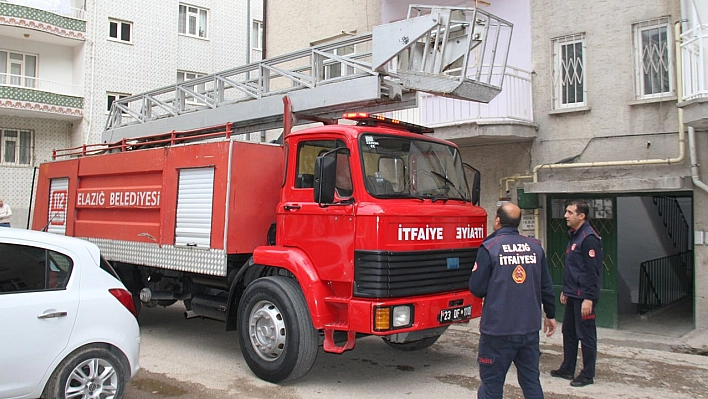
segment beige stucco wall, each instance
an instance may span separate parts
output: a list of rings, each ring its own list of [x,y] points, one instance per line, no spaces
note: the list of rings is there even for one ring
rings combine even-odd
[[[669,15],[671,22],[680,16],[678,2],[666,0],[653,2],[634,0],[619,2],[590,3],[579,0],[570,0],[550,6],[546,0],[531,0],[532,33],[534,118],[540,127],[533,155],[537,164],[557,162],[568,157],[579,156],[574,162],[588,162],[670,158],[678,156],[678,122],[675,96],[665,101],[639,104],[634,104],[634,66],[632,44],[632,23]],[[551,38],[584,32],[586,39],[586,79],[588,111],[552,114]],[[603,178],[623,178],[645,175],[649,168],[623,168],[621,176],[606,168],[602,170],[589,170],[585,172]],[[687,163],[678,166],[658,169],[656,175],[686,175]]]
[[[336,5],[316,0],[278,0],[277,6],[271,6],[270,1],[266,9],[266,36],[267,58],[309,47],[313,42],[343,38],[347,34],[358,34],[370,32],[374,26],[380,24],[380,0],[337,0]]]

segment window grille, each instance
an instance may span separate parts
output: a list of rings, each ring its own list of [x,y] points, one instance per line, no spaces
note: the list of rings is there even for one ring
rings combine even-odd
[[[673,94],[672,71],[673,55],[671,41],[672,41],[669,17],[659,18],[636,23],[632,26],[634,41],[635,74],[636,98],[641,99],[660,97]]]
[[[581,33],[552,39],[553,51],[553,98],[554,109],[558,109],[578,107],[583,107],[587,105],[587,92],[585,74],[585,34]]]

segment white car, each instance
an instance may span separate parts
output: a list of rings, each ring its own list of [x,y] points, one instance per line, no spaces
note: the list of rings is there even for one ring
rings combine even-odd
[[[0,227],[0,398],[39,398],[54,399],[83,398],[118,399],[122,397],[127,383],[139,370],[140,333],[132,295],[121,282],[112,268],[101,256],[98,247],[88,241],[42,232]]]

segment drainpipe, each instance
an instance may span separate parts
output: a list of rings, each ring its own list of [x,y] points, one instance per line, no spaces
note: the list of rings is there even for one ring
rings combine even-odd
[[[90,105],[87,130],[84,139],[83,144],[88,144],[91,132],[92,127],[93,115],[95,106],[94,101],[95,70],[95,50],[96,46],[97,22],[97,11],[96,0],[93,3],[93,28],[91,43],[91,70],[90,77],[91,81],[90,86]]]
[[[699,188],[708,193],[708,187],[705,183],[700,180],[698,165],[697,160],[697,155],[695,139],[695,129],[692,127],[688,127],[689,152],[691,173],[692,181],[695,186]]]
[[[678,156],[674,158],[615,161],[575,163],[545,164],[536,165],[533,169],[532,175],[534,183],[538,182],[538,171],[543,168],[554,169],[593,167],[628,166],[634,166],[664,164],[669,165],[679,163],[683,161],[685,157],[685,144],[686,140],[685,136],[683,120],[683,109],[678,107]],[[680,54],[681,29],[680,25],[682,21],[677,21],[674,25],[677,78],[677,103],[681,101],[682,97],[682,70]],[[539,232],[539,212],[535,210],[535,232],[537,239]],[[704,183],[701,188],[707,191]],[[692,170],[694,163],[692,160]]]
[[[533,170],[533,183],[538,182],[538,171],[543,168],[554,169],[591,167],[626,166],[632,166],[647,165],[664,164],[669,165],[682,162],[685,156],[685,135],[683,121],[683,112],[682,108],[678,108],[678,130],[679,136],[678,141],[679,153],[676,158],[660,159],[627,160],[623,161],[588,162],[584,163],[554,164],[546,164],[536,165]],[[681,32],[680,25],[682,21],[677,21],[674,25],[677,78],[677,102],[680,102],[682,97],[682,71],[680,53],[680,34]]]

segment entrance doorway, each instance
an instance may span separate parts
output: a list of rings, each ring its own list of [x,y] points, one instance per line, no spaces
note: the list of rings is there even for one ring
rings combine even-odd
[[[565,202],[571,199],[585,199],[590,207],[590,223],[602,238],[604,254],[601,295],[597,310],[597,326],[672,336],[680,336],[693,329],[693,285],[692,200],[690,193],[684,196],[679,195],[649,194],[638,196],[610,195],[547,196],[547,254],[556,292],[558,297],[562,286],[566,245],[568,241],[567,228],[564,218]],[[559,303],[558,316],[562,320],[563,308]]]

